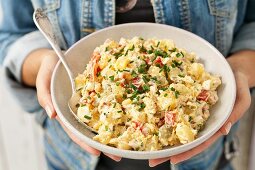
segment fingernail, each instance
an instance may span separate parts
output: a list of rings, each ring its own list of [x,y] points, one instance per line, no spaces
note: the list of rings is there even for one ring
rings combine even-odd
[[[46,105],[45,110],[47,114],[51,119],[53,114],[53,109],[48,105]]]
[[[149,162],[149,167],[154,167],[155,165]]]
[[[121,158],[119,158],[114,160],[117,162],[120,162],[121,160]]]
[[[225,128],[226,136],[228,134],[230,130],[232,125],[231,122],[228,122]]]

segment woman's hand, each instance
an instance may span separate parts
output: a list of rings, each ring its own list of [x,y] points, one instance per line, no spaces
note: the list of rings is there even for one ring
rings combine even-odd
[[[50,91],[50,84],[52,73],[56,64],[58,60],[58,58],[55,53],[54,51],[46,49],[40,49],[33,52],[28,56],[24,62],[22,69],[22,74],[23,82],[27,85],[32,86],[36,85],[37,90],[38,100],[41,106],[45,109],[47,113],[50,118],[56,118],[70,138],[83,149],[92,154],[98,156],[100,155],[100,151],[93,148],[89,146],[74,135],[68,130],[57,116],[57,115],[52,103]],[[112,159],[116,161],[120,161],[122,159],[121,158],[113,155],[105,154],[106,155]]]
[[[209,139],[198,146],[190,150],[180,154],[165,158],[149,160],[149,166],[153,167],[164,162],[170,160],[171,164],[176,164],[180,162],[184,161],[196,155],[205,150],[210,146],[220,137],[228,134],[230,130],[232,125],[238,121],[248,109],[250,105],[251,101],[250,93],[249,88],[255,85],[255,80],[253,76],[255,72],[254,66],[255,62],[255,51],[243,51],[237,53],[230,57],[229,57],[228,61],[232,69],[235,76],[236,81],[237,93],[236,99],[234,107],[230,116],[224,125],[211,137]]]

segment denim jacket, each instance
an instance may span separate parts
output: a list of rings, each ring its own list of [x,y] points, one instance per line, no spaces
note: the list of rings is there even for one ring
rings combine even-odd
[[[21,74],[22,64],[25,58],[30,52],[39,48],[50,48],[50,46],[34,25],[32,18],[33,11],[37,8],[42,8],[48,16],[53,24],[57,39],[62,49],[66,49],[83,37],[95,31],[115,24],[115,0],[18,0],[0,0],[0,63],[4,66],[7,88],[12,92],[26,111],[31,112],[43,112],[37,101],[36,90],[22,85]],[[205,39],[217,48],[226,57],[231,53],[246,49],[250,49],[255,50],[255,0],[193,0],[151,0],[154,12],[155,22],[179,27],[194,33]],[[43,122],[45,115],[39,114],[39,121]]]

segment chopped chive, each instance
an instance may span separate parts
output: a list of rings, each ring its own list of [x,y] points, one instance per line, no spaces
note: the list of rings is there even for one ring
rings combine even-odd
[[[122,71],[129,72],[130,72],[130,70],[125,69]]]
[[[97,97],[100,98],[101,97],[99,93],[97,93]]]
[[[140,52],[145,53],[147,51],[145,47],[142,45],[140,49]]]
[[[173,64],[177,67],[181,66],[183,62],[179,62],[175,60],[171,61],[174,62],[171,64]]]
[[[168,57],[168,54],[166,52],[159,50],[155,50],[154,52],[155,56],[162,56],[164,58]]]
[[[149,82],[149,78],[145,75],[143,75],[142,78],[145,83]]]
[[[107,61],[110,62],[112,60],[110,59]]]
[[[180,94],[180,92],[175,90],[174,95],[175,93],[175,98],[179,98],[178,97]]]
[[[92,117],[85,115],[84,114],[84,118],[90,120],[91,120]]]
[[[143,89],[145,92],[150,90],[149,86],[148,85],[144,85],[143,88]]]
[[[153,52],[153,50],[148,50],[147,52],[148,54],[152,54]]]
[[[120,56],[121,56],[123,51],[124,51],[124,48],[123,48],[118,52],[113,54],[117,60]]]
[[[101,72],[97,72],[96,75],[98,78],[101,74]]]
[[[166,93],[165,92],[164,97],[167,97],[169,95]]]
[[[128,50],[133,51],[135,48],[134,44],[131,48],[131,49]]]
[[[141,111],[146,107],[145,103],[142,102],[140,105],[139,111]]]
[[[137,87],[135,85],[131,84],[130,86],[133,90],[137,90]]]
[[[120,84],[120,82],[116,82],[116,85],[119,86]]]
[[[173,49],[168,51],[172,52],[176,52],[177,49],[175,48],[174,47]]]
[[[114,81],[114,76],[109,76],[110,80],[113,81]]]
[[[178,76],[182,78],[186,77],[184,76],[186,75],[179,74]]]
[[[109,47],[108,46],[105,48],[105,52],[108,51],[109,51]]]
[[[166,87],[163,87],[159,90],[165,91],[169,88]]]
[[[192,117],[190,115],[189,117],[189,122],[193,121],[192,120]]]
[[[160,42],[159,40],[156,46],[157,48],[159,46]]]
[[[145,64],[141,64],[138,68],[138,72],[141,73],[145,73],[147,68],[147,65]]]
[[[123,112],[120,110],[121,111],[116,111],[119,113]]]
[[[125,99],[127,98],[127,95],[125,94],[123,94],[122,98]]]
[[[182,55],[179,53],[177,53],[176,56],[178,58]]]
[[[130,61],[130,63],[133,63],[135,61]]]
[[[105,131],[108,131],[109,127],[108,129],[108,126],[105,126]]]
[[[113,108],[115,108],[117,103],[114,103]]]

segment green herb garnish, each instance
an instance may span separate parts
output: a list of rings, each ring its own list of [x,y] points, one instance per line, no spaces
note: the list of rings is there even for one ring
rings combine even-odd
[[[160,42],[159,40],[156,46],[157,48],[159,46]]]
[[[186,75],[179,74],[178,76],[182,78],[186,77],[184,76]]]
[[[108,51],[109,51],[109,47],[108,46],[105,48],[105,52]]]
[[[110,80],[113,81],[114,81],[114,76],[109,76]]]
[[[137,73],[133,70],[132,69],[131,75],[132,77],[136,77],[137,75]]]
[[[147,65],[145,64],[141,64],[138,68],[138,72],[141,73],[145,73],[147,69]]]
[[[84,114],[84,118],[90,120],[91,120],[92,117],[85,115]]]
[[[141,103],[140,106],[139,111],[141,111],[146,107],[145,103]]]
[[[123,48],[118,52],[113,54],[117,60],[120,56],[121,56],[123,51],[124,51],[124,48]]]
[[[150,87],[148,85],[144,85],[143,88],[143,89],[145,92],[150,90]]]
[[[145,83],[149,82],[151,80],[145,75],[143,75],[142,78]]]

